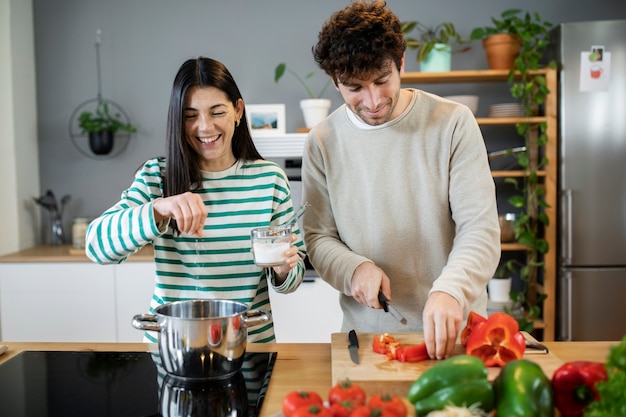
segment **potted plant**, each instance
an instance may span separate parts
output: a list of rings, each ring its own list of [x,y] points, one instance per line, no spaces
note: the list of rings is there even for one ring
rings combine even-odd
[[[417,50],[416,60],[420,65],[421,72],[437,72],[450,71],[451,67],[452,44],[461,44],[469,41],[468,39],[464,39],[457,31],[453,23],[447,22],[442,23],[434,27],[426,25],[417,21],[407,21],[402,23],[402,30],[407,44],[407,48]],[[419,34],[419,38],[414,38],[408,36],[415,29]],[[469,46],[453,52],[463,52],[469,50]]]
[[[512,283],[512,275],[515,270],[515,259],[511,259],[500,263],[497,268],[488,284],[488,289],[489,299],[496,302],[506,302],[511,300],[510,294]]]
[[[502,12],[499,19],[492,17],[492,26],[477,27],[471,31],[470,40],[482,40],[490,69],[512,69],[518,65],[514,61],[522,50],[527,56],[532,52],[547,45],[548,31],[552,24],[543,20],[538,13],[525,13],[521,17],[522,9],[509,9]]]
[[[286,71],[290,72],[299,82],[305,88],[308,98],[300,101],[300,106],[303,112],[306,127],[310,128],[326,118],[328,113],[332,102],[328,99],[321,98],[330,83],[330,77],[327,81],[317,96],[307,81],[315,74],[314,70],[302,77],[294,71],[287,67],[286,63],[279,63],[275,69],[274,80],[276,84],[282,78]]]
[[[119,113],[109,114],[109,107],[107,102],[99,99],[95,112],[87,111],[82,112],[78,118],[78,122],[83,134],[89,135],[89,142],[91,150],[98,155],[108,154],[112,150],[115,133],[118,131],[123,131],[129,133],[133,133],[137,130],[136,126],[129,123],[125,123],[120,119],[121,115]]]

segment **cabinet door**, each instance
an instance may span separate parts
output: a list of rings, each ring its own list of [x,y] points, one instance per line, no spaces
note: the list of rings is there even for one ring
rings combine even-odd
[[[106,266],[80,262],[82,263],[9,263],[0,265],[0,340],[20,342],[116,342],[116,335],[113,266]]]
[[[270,289],[270,298],[277,342],[286,343],[331,343],[331,334],[340,331],[343,315],[339,303],[339,293],[319,277],[311,281],[305,281],[295,292],[288,294],[280,294]]]
[[[117,329],[117,342],[142,342],[144,333],[143,331],[135,329],[131,324],[133,316],[137,314],[149,313],[149,307],[155,284],[155,266],[153,262],[126,262],[115,266],[115,282]]]

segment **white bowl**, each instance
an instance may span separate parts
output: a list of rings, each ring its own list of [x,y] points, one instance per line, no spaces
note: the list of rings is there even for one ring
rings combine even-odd
[[[457,102],[466,106],[471,110],[474,115],[477,113],[479,100],[479,96],[475,95],[453,95],[451,96],[444,96],[446,99]]]

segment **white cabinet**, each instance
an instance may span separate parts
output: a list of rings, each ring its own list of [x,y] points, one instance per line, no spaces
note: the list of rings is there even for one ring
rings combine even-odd
[[[19,342],[142,342],[143,332],[132,327],[131,322],[134,314],[149,313],[149,305],[154,286],[154,264],[150,262],[128,262],[117,265],[100,265],[88,262],[46,262],[42,263],[0,263],[0,340]]]
[[[312,281],[305,281],[295,292],[288,294],[280,294],[270,289],[270,298],[277,342],[284,343],[331,343],[331,334],[340,331],[343,315],[339,303],[339,292],[320,278],[316,278]]]
[[[116,322],[112,307],[115,303],[114,278],[114,267],[85,263],[4,263],[0,269],[0,340],[22,342],[46,341],[53,342],[110,342],[116,340]]]
[[[144,333],[143,331],[135,329],[131,324],[133,315],[144,313],[149,313],[149,307],[155,284],[155,266],[153,262],[127,262],[115,266],[115,298],[116,302],[115,309],[117,328],[116,341],[121,342],[142,342]]]

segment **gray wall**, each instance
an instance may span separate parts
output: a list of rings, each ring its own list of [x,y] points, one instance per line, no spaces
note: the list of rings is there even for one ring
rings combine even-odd
[[[134,170],[149,157],[163,154],[167,107],[170,89],[175,73],[184,59],[205,55],[223,61],[234,75],[248,104],[285,103],[288,133],[304,125],[298,104],[305,91],[288,73],[278,86],[272,81],[275,65],[283,61],[301,74],[316,69],[310,52],[323,21],[334,11],[346,5],[350,1],[310,0],[242,0],[226,1],[204,0],[33,0],[34,8],[38,122],[41,193],[50,188],[58,195],[70,194],[74,197],[64,216],[68,235],[72,218],[78,216],[96,216],[117,201],[121,192],[131,183]],[[540,12],[544,18],[555,24],[568,21],[595,20],[626,18],[623,0],[604,0],[572,2],[568,0],[527,1],[521,6],[515,0],[441,0],[437,1],[389,0],[388,5],[403,20],[416,20],[435,25],[444,21],[452,21],[460,32],[467,35],[474,27],[489,24],[489,18],[508,8],[517,7]],[[88,158],[74,147],[69,125],[72,113],[86,100],[95,98],[98,92],[95,42],[97,28],[102,31],[100,52],[102,97],[120,104],[133,122],[141,125],[138,133],[132,136],[123,152],[110,159]],[[484,69],[487,65],[481,47],[477,42],[469,53],[453,55],[453,69]],[[416,71],[415,51],[408,51],[406,71]],[[324,95],[333,101],[333,109],[341,103],[341,98],[333,89]],[[326,79],[318,70],[315,80],[320,87]]]

